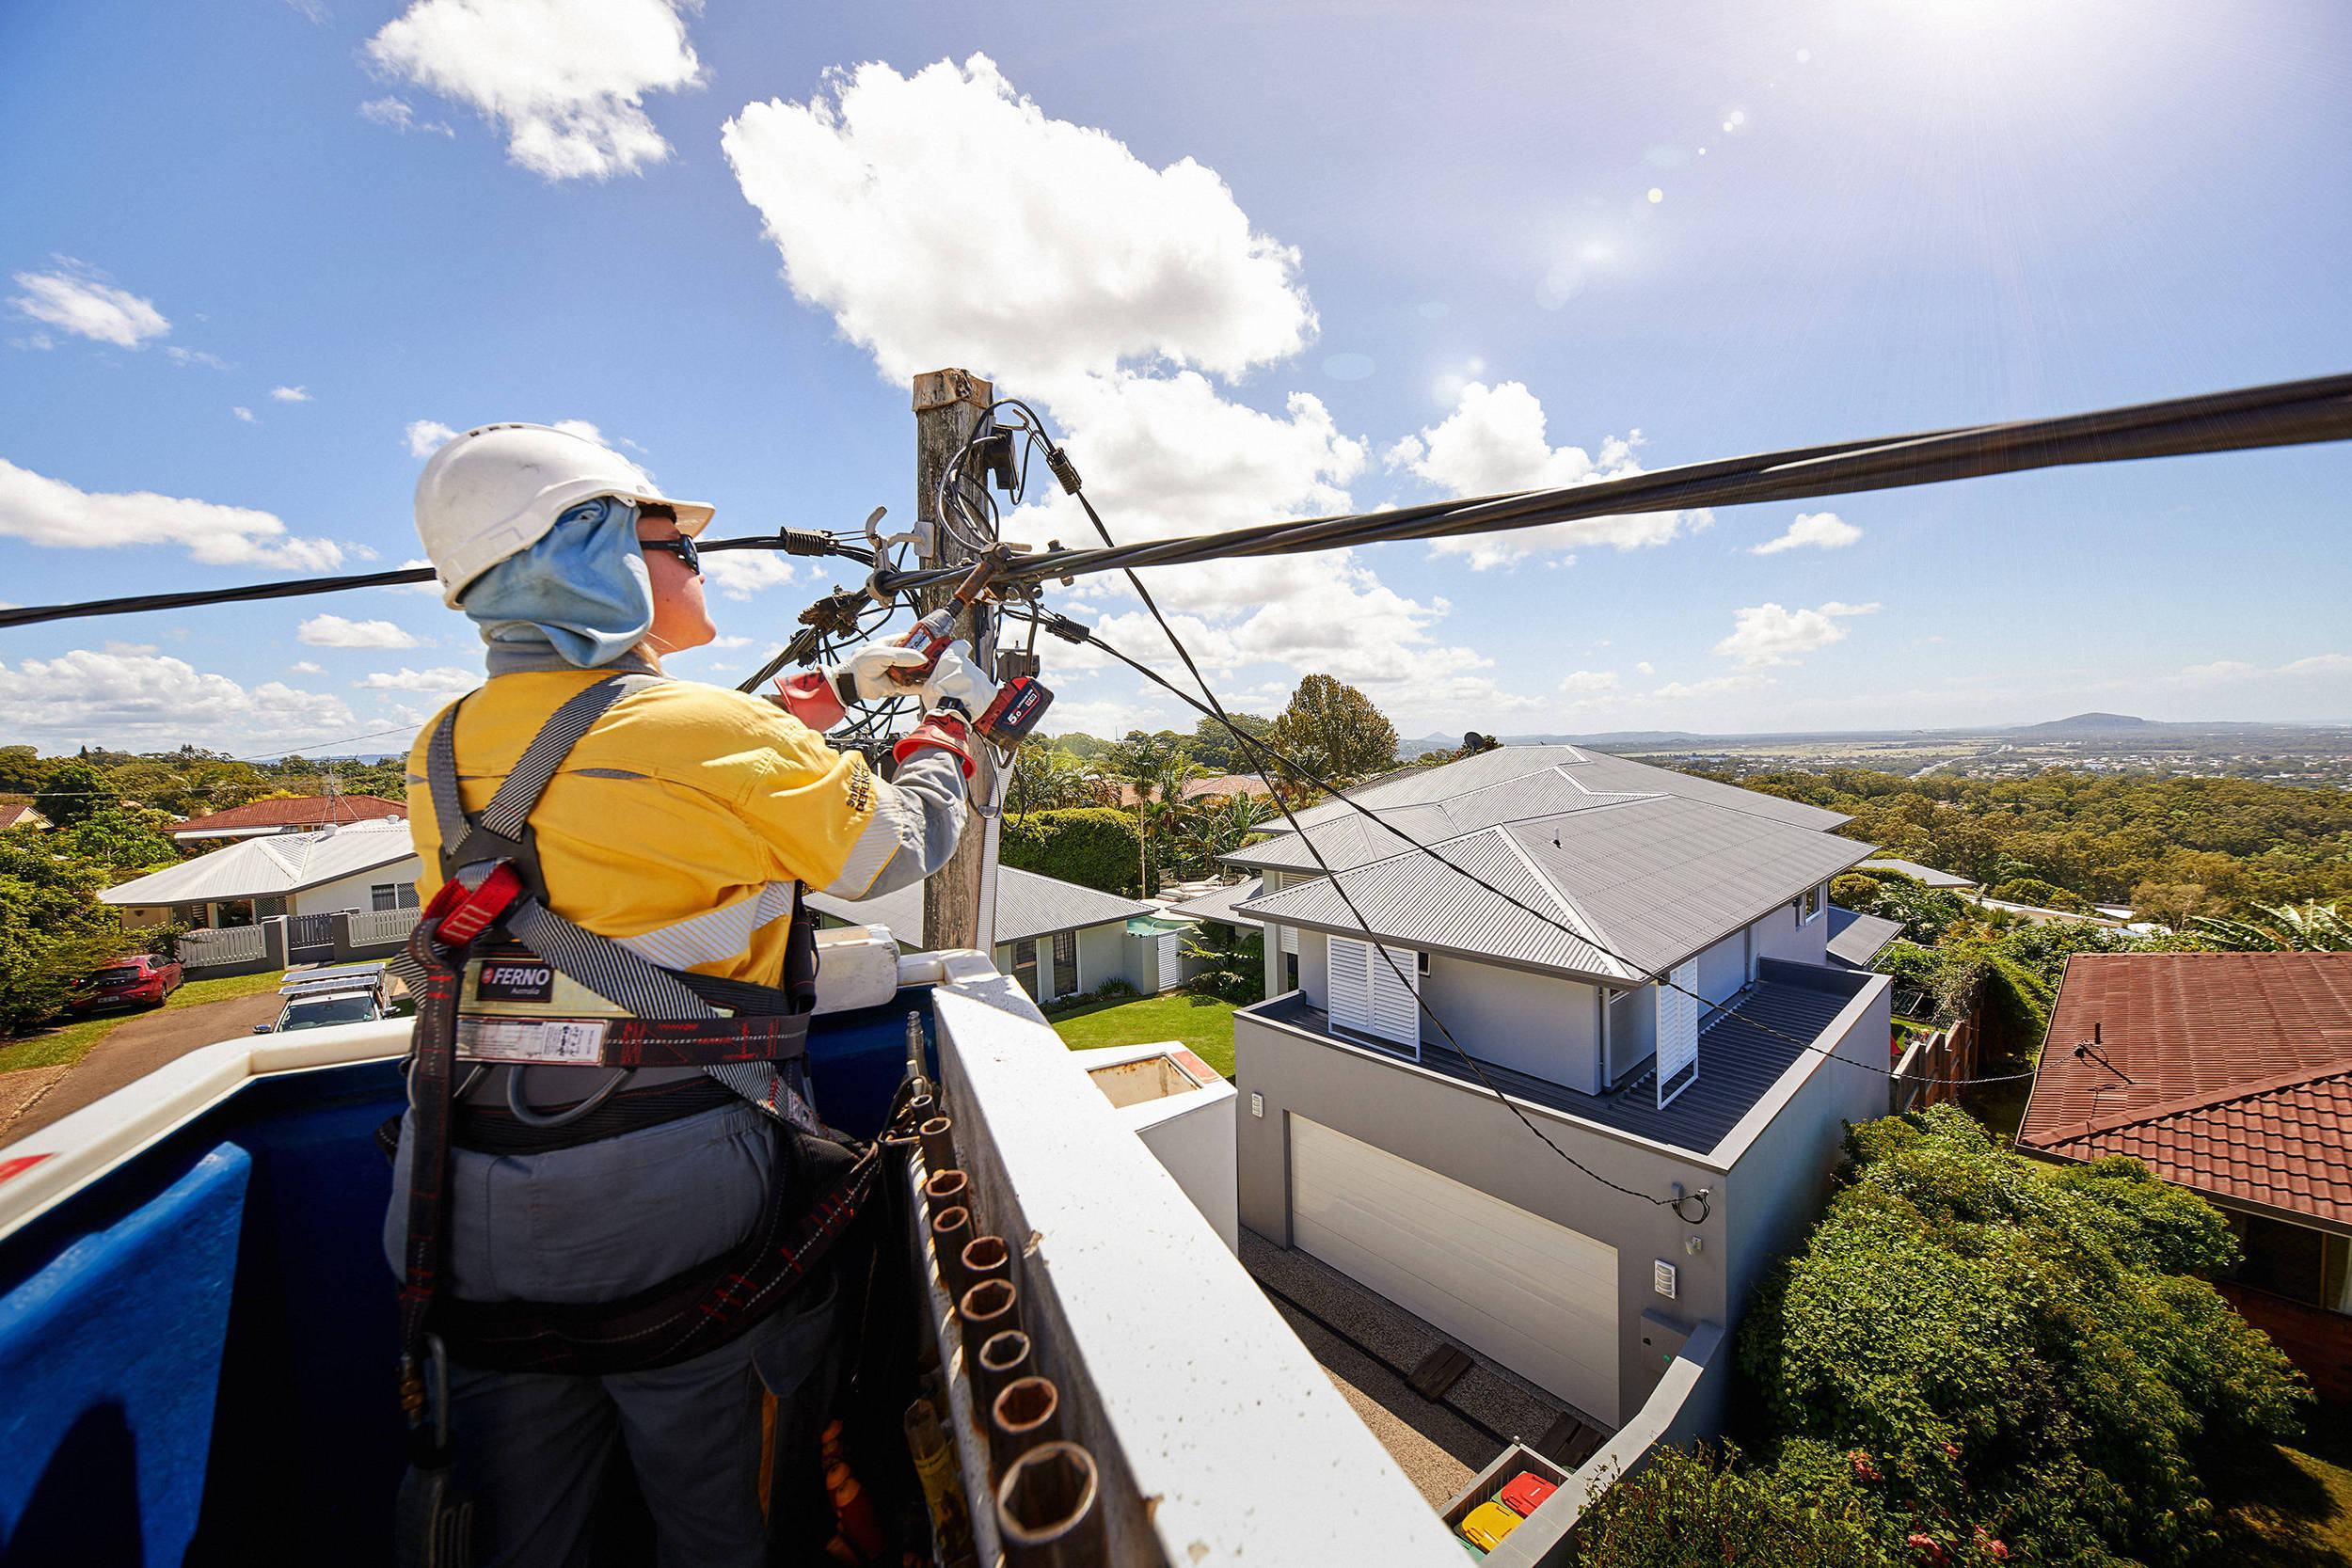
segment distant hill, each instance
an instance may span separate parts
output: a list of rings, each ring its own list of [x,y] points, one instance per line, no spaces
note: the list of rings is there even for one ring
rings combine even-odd
[[[2173,727],[2140,718],[2102,712],[2088,712],[2055,721],[2021,727],[2010,733],[2021,734],[2074,733],[2089,732],[2106,733],[2121,731],[2169,728]]]
[[[1504,745],[1587,745],[1604,749],[1612,745],[1658,745],[1705,738],[1687,732],[1615,732],[1594,735],[1515,735],[1499,736]],[[1397,755],[1407,760],[1427,752],[1451,752],[1462,745],[1461,732],[1402,739],[1397,744]]]

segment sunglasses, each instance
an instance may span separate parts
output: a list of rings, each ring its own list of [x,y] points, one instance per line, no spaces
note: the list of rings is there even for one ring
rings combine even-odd
[[[691,575],[700,577],[699,555],[693,537],[680,535],[675,538],[639,541],[642,552],[660,552],[672,554],[680,561]]]

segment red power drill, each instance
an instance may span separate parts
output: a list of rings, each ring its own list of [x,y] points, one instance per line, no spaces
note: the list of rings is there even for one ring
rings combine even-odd
[[[920,618],[912,628],[890,644],[909,648],[923,656],[921,664],[892,667],[887,673],[892,682],[908,687],[921,686],[930,679],[953,639],[955,624],[960,615],[981,596],[1009,554],[1000,547],[993,548],[977,562],[947,603]]]

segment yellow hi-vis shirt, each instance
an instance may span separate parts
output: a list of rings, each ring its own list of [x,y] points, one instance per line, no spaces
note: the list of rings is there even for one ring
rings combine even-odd
[[[808,728],[762,699],[675,679],[623,698],[601,716],[564,761],[531,816],[549,905],[559,914],[666,966],[770,985],[780,982],[795,879],[854,898],[871,882],[898,841],[889,822],[876,820],[878,785],[860,754],[835,752]],[[463,700],[453,739],[462,802],[469,814],[481,812],[548,718],[568,698],[612,673],[584,670],[501,674]],[[428,904],[443,881],[437,858],[443,836],[426,780],[426,756],[439,714],[421,733],[408,762],[411,836],[424,863],[416,889]]]

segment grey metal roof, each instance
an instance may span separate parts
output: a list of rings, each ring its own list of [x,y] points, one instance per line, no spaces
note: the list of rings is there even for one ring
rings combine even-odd
[[[1827,1049],[1820,1037],[1867,977],[1815,969],[1808,984],[1768,976],[1752,985],[1708,1017],[1699,1034],[1697,1077],[1662,1110],[1656,1103],[1654,1078],[1645,1073],[1616,1092],[1597,1097],[1492,1062],[1480,1062],[1485,1078],[1507,1094],[1585,1120],[1706,1156],[1713,1153],[1744,1117],[1810,1048]],[[1332,1034],[1326,1014],[1309,1005],[1300,991],[1251,1007],[1245,1016],[1263,1017],[1319,1033],[1339,1042],[1381,1055],[1402,1055],[1394,1048],[1364,1036]],[[1420,1067],[1474,1085],[1479,1079],[1452,1049],[1441,1041],[1422,1046]],[[1802,968],[1765,961],[1776,974]]]
[[[1154,912],[1156,906],[1001,864],[998,870],[995,941],[1008,942],[1059,931],[1080,928]],[[918,883],[871,899],[852,901],[822,894],[810,894],[805,901],[818,911],[854,924],[885,926],[909,951],[923,951],[923,885]]]
[[[1405,945],[1452,951],[1608,980],[1654,975],[1852,864],[1869,850],[1867,845],[1695,800],[1656,796],[1589,803],[1583,809],[1487,828],[1438,845],[1447,858],[1570,928],[1565,932],[1486,891],[1435,858],[1411,848],[1343,872],[1344,889],[1377,938]],[[1346,934],[1362,929],[1326,878],[1249,901],[1245,911],[1264,919]]]
[[[1167,913],[1186,918],[1253,927],[1260,926],[1260,921],[1235,911],[1236,904],[1258,896],[1263,890],[1263,878],[1251,878],[1246,880],[1194,898],[1176,902],[1168,906]]]
[[[1886,857],[1875,857],[1866,865],[1856,868],[1866,876],[1873,869],[1883,869],[1909,876],[1931,888],[1949,889],[1972,888],[1979,885],[1970,879],[1907,861]]]
[[[117,906],[162,906],[284,895],[413,859],[416,855],[406,822],[394,819],[370,819],[318,832],[251,838],[100,892],[101,901]]]
[[[1903,933],[1901,922],[1861,913],[1832,906],[1827,912],[1831,925],[1826,949],[1830,960],[1856,969],[1867,968],[1879,952]]]
[[[1719,804],[1791,825],[1827,831],[1850,819],[1844,815],[1693,775],[1571,745],[1502,747],[1454,763],[1387,775],[1347,791],[1348,800],[1384,814],[1400,807],[1453,803],[1462,797],[1548,773],[1575,781],[1586,794],[1659,793]],[[1302,828],[1360,815],[1345,802],[1333,800],[1296,814]],[[1487,822],[1542,814],[1557,797],[1529,796],[1530,810],[1493,805],[1483,809]],[[1287,832],[1288,824],[1277,818],[1261,831]]]

